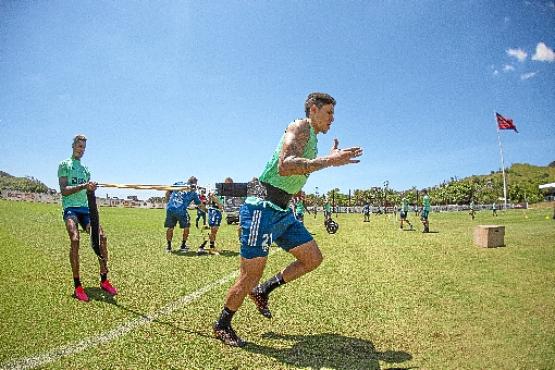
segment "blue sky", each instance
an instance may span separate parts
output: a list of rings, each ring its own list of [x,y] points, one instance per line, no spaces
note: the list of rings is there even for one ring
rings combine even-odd
[[[337,186],[342,190],[380,186],[386,179],[394,190],[432,186],[452,177],[487,173],[500,167],[494,110],[513,119],[520,133],[501,131],[506,165],[524,162],[544,166],[555,159],[555,5],[553,1],[191,1],[0,1],[0,169],[16,176],[33,176],[57,189],[57,163],[71,155],[71,137],[80,132],[89,137],[84,161],[98,182],[167,184],[196,175],[200,184],[210,185],[231,175],[238,183],[259,175],[289,121],[304,116],[303,102],[311,91],[326,91],[337,99],[335,121],[327,135],[319,135],[319,154],[327,154],[335,136],[343,147],[359,145],[366,150],[359,164],[320,171],[311,175],[305,190],[311,194],[317,185],[321,193]],[[103,189],[98,194],[151,196],[157,192],[125,192]]]

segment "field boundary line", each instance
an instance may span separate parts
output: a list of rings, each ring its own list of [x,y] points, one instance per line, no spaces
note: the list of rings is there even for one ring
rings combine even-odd
[[[149,315],[134,319],[118,326],[111,330],[99,335],[90,337],[76,343],[64,345],[41,354],[33,356],[9,361],[1,365],[1,369],[9,370],[24,369],[31,369],[48,364],[61,358],[82,352],[86,350],[111,341],[116,339],[138,328],[149,324],[161,317],[172,313],[184,307],[197,300],[213,289],[225,284],[239,275],[239,270],[236,270],[219,279],[208,284],[196,291],[180,298],[170,303]]]

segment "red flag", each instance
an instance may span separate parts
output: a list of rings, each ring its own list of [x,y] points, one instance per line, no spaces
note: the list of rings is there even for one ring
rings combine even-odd
[[[503,117],[503,116],[498,113],[496,113],[496,117],[499,129],[504,130],[511,129],[518,133],[518,131],[515,126],[512,119]]]

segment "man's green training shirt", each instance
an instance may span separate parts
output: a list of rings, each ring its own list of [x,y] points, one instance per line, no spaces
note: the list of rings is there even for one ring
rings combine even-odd
[[[86,183],[90,180],[90,172],[86,166],[82,165],[81,161],[72,157],[60,162],[58,170],[58,178],[63,177],[67,178],[69,186],[74,186]],[[62,205],[64,209],[71,207],[88,207],[87,195],[85,189],[84,189],[73,194],[66,196],[62,196]]]
[[[309,174],[285,176],[279,175],[278,166],[279,158],[283,145],[284,139],[286,134],[284,134],[281,139],[272,157],[267,163],[259,179],[261,182],[265,182],[290,194],[293,195],[299,192],[307,182]],[[318,153],[317,146],[317,137],[313,128],[310,124],[310,134],[304,149],[302,158],[315,159]],[[263,201],[258,198],[252,196],[247,198],[246,203],[253,204],[257,204],[261,202],[267,202],[275,209],[283,211],[279,206],[267,201]]]

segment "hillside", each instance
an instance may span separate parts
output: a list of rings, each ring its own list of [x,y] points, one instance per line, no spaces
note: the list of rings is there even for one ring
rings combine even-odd
[[[53,189],[51,189],[39,180],[32,177],[17,177],[13,176],[6,172],[0,170],[0,190],[13,190],[32,193],[53,193],[57,192]]]

